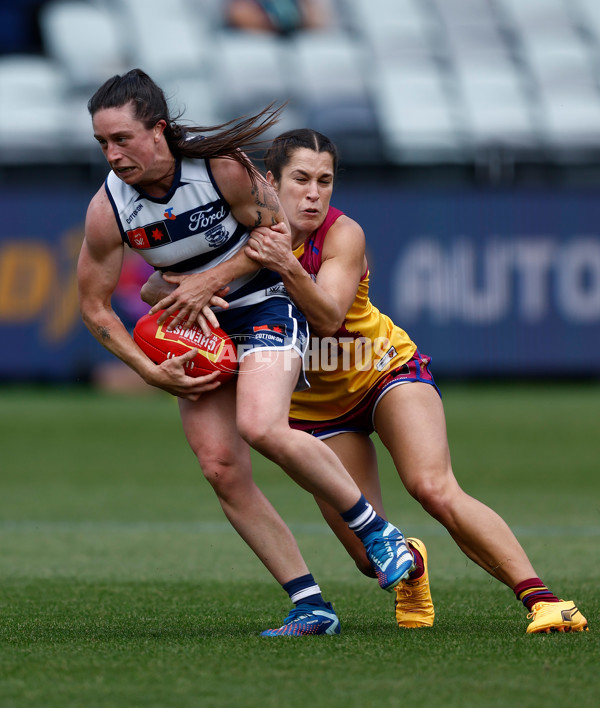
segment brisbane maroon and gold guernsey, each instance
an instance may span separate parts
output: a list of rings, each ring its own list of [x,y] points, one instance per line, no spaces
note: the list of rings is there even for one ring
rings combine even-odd
[[[356,406],[383,374],[407,362],[416,350],[416,346],[405,331],[395,325],[390,318],[379,311],[369,300],[369,273],[368,267],[360,281],[356,297],[341,327],[333,337],[319,338],[313,336],[306,359],[307,375],[311,389],[294,393],[291,404],[290,417],[295,419],[321,421],[337,418]],[[330,206],[325,222],[293,252],[306,271],[315,279],[322,262],[323,243],[331,226],[344,213]]]

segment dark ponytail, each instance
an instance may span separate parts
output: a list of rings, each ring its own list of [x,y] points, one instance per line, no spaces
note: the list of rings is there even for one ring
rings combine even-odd
[[[181,115],[171,116],[164,92],[142,69],[133,69],[122,76],[116,75],[106,81],[94,94],[88,102],[88,110],[92,117],[100,109],[117,108],[132,103],[134,108],[134,117],[150,130],[159,120],[164,120],[166,124],[164,135],[170,150],[177,157],[202,158],[229,157],[242,164],[254,179],[258,173],[254,165],[245,153],[265,147],[268,141],[259,139],[264,133],[277,123],[284,105],[275,108],[273,103],[268,106],[256,115],[234,119],[216,126],[184,126],[177,122]]]

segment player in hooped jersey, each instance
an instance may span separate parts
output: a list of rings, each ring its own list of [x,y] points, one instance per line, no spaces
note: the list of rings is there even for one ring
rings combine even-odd
[[[172,120],[163,91],[139,68],[107,80],[88,103],[95,135],[112,171],[89,205],[77,273],[83,321],[101,344],[135,370],[146,382],[178,396],[184,432],[229,521],[287,592],[295,606],[280,627],[263,631],[266,636],[340,633],[339,621],[305,564],[290,531],[251,478],[250,445],[283,468],[301,487],[327,500],[364,547],[382,588],[390,591],[405,578],[415,563],[401,532],[375,512],[335,454],[322,442],[288,426],[291,392],[303,383],[302,358],[308,336],[305,319],[288,297],[277,273],[259,267],[243,252],[252,228],[262,224],[275,225],[285,219],[274,190],[265,182],[241,148],[248,146],[277,121],[278,114],[268,109],[248,119],[211,128],[183,127]],[[218,323],[210,306],[220,308],[219,322],[225,331],[244,345],[237,380],[220,385],[213,374],[192,379],[185,372],[185,365],[195,354],[194,350],[156,366],[133,341],[111,307],[111,297],[119,279],[125,243],[163,273],[173,288],[153,309],[165,310],[163,318],[177,312],[171,328],[182,322]]]
[[[246,252],[266,267],[278,270],[292,299],[305,314],[313,333],[336,342],[337,365],[320,366],[320,357],[310,359],[318,366],[307,372],[311,387],[292,395],[291,425],[323,439],[338,455],[380,514],[384,514],[375,454],[370,435],[375,430],[391,454],[404,486],[434,518],[441,522],[467,557],[512,589],[531,614],[527,633],[587,630],[587,622],[573,602],[559,600],[539,578],[508,525],[491,509],[465,493],[459,486],[452,471],[441,398],[429,369],[429,357],[422,355],[406,333],[373,306],[368,297],[369,275],[365,254],[365,237],[360,225],[330,205],[338,158],[335,146],[327,137],[310,129],[286,132],[274,140],[265,157],[268,181],[276,190],[291,230],[284,224],[255,230]],[[419,561],[415,570],[396,589],[396,618],[401,628],[432,626],[434,613],[428,581],[426,548],[419,539],[408,539]],[[373,574],[362,549],[342,526],[328,503],[316,497],[328,522],[364,574]],[[365,343],[370,345],[370,365],[365,365]]]

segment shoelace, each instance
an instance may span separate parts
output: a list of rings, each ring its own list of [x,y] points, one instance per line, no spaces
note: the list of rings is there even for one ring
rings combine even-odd
[[[397,596],[402,599],[407,601],[411,601],[416,604],[427,597],[427,592],[424,585],[418,584],[418,579],[414,585],[409,585],[406,581],[397,586]]]
[[[285,619],[282,626],[289,624],[294,621],[305,617],[308,618],[314,616],[312,611],[305,608],[300,608],[296,607],[291,609],[288,615]],[[325,609],[329,612],[329,608],[322,608],[315,606],[315,610],[321,609]],[[331,619],[329,618],[322,618],[321,621],[324,619]]]
[[[412,588],[406,585],[406,583],[401,583],[396,589],[397,596],[403,599],[410,600],[414,593]]]
[[[283,626],[292,622],[292,621],[300,619],[302,617],[308,617],[310,613],[308,613],[305,609],[293,608],[283,622]]]
[[[386,557],[392,559],[396,556],[392,548],[397,539],[390,539],[378,537],[371,541],[368,548],[368,552],[370,556],[378,556],[379,560],[383,560],[380,556],[380,550],[375,551],[376,548],[382,547],[386,552]]]
[[[537,615],[541,615],[545,614],[553,609],[551,605],[555,603],[538,603],[533,606],[531,612],[527,614],[527,619],[533,619]]]

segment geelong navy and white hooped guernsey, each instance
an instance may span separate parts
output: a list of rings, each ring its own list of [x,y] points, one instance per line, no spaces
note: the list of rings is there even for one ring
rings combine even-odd
[[[200,159],[184,159],[178,161],[172,187],[164,197],[152,197],[139,188],[126,184],[111,171],[106,179],[105,187],[114,211],[123,241],[133,249],[157,270],[186,274],[201,272],[230,258],[244,247],[250,236],[250,230],[234,218],[213,177],[208,161]],[[231,308],[254,304],[271,297],[288,297],[279,274],[263,268],[256,273],[238,278],[229,284],[230,292],[226,298]]]

